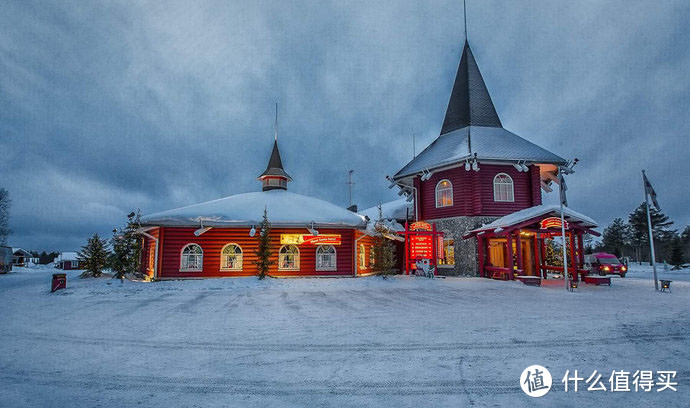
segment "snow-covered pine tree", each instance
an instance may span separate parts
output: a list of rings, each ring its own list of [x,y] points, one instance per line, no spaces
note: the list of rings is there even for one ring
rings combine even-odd
[[[627,243],[628,227],[622,218],[615,218],[609,226],[604,229],[603,233],[602,242],[604,250],[619,257],[623,256],[623,251]]]
[[[375,230],[377,233],[374,239],[373,251],[374,255],[374,262],[372,266],[374,273],[381,275],[385,279],[390,274],[391,274],[396,263],[395,248],[391,240],[386,238],[383,234],[389,232],[388,228],[385,226],[382,213],[381,205],[379,204],[378,208],[379,212],[379,217],[375,224]]]
[[[78,253],[78,260],[84,264],[84,271],[80,276],[81,278],[94,277],[100,277],[104,268],[107,266],[108,260],[108,251],[107,247],[108,243],[105,239],[101,239],[98,234],[94,234],[81,249]]]
[[[255,262],[259,274],[258,277],[261,280],[267,276],[270,266],[275,262],[271,260],[272,253],[270,249],[270,242],[271,240],[269,235],[270,231],[270,223],[267,214],[267,209],[265,208],[262,222],[260,226],[259,241],[258,249],[255,252],[257,258]]]
[[[111,241],[113,252],[110,260],[110,264],[116,277],[123,280],[126,274],[133,274],[140,277],[141,243],[141,236],[136,232],[140,225],[140,209],[128,215],[128,220],[123,228],[113,230],[113,237]]]
[[[649,240],[648,225],[646,209],[646,203],[642,202],[629,216],[629,241],[636,250],[636,256],[640,265],[643,259],[649,260]],[[670,233],[669,228],[673,223],[668,216],[663,213],[652,206],[650,209],[650,217],[652,222],[653,232],[655,239],[655,244],[658,240],[662,240]]]

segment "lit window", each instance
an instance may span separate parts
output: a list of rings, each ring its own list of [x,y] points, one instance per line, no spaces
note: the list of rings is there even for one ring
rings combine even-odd
[[[221,250],[221,270],[242,270],[243,255],[242,250],[240,246],[236,244],[228,244]]]
[[[514,202],[514,193],[513,182],[512,178],[508,175],[504,173],[498,173],[494,178],[493,184],[494,188],[494,201],[501,202]]]
[[[148,263],[148,270],[154,270],[155,262],[155,246],[154,244],[150,244],[149,248]]]
[[[278,266],[279,270],[299,270],[299,251],[297,247],[293,245],[285,245],[280,248],[279,255],[279,262]]]
[[[358,259],[359,268],[362,269],[366,268],[365,248],[364,244],[359,244]]]
[[[444,238],[443,243],[443,248],[444,258],[439,260],[439,265],[454,265],[454,239],[450,238]]]
[[[195,244],[189,244],[184,247],[181,253],[181,260],[180,271],[202,271],[203,263],[203,253],[202,249],[199,245]]]
[[[332,271],[336,270],[336,251],[334,247],[330,245],[324,245],[318,247],[316,251],[316,269],[322,271]]]
[[[375,247],[373,246],[370,247],[369,258],[369,265],[372,266],[375,264]]]
[[[450,181],[444,179],[439,182],[436,187],[436,207],[444,207],[453,205],[453,196],[452,185]]]

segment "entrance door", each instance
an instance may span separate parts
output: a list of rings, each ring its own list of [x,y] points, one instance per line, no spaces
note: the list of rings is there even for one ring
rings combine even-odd
[[[523,273],[528,276],[537,276],[536,270],[537,270],[535,262],[534,253],[534,246],[533,241],[530,236],[529,238],[521,238],[522,260],[523,269],[524,269]]]

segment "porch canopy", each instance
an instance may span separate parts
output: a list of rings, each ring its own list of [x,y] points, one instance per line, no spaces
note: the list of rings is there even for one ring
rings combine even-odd
[[[476,237],[478,245],[479,276],[502,279],[529,278],[533,279],[546,278],[548,271],[564,272],[562,266],[548,265],[546,261],[546,249],[545,240],[557,236],[561,236],[560,205],[541,205],[528,208],[508,215],[467,233],[463,238],[468,239]],[[564,217],[570,255],[568,261],[569,271],[575,270],[580,273],[570,273],[573,280],[578,280],[578,274],[583,274],[584,254],[583,235],[586,233],[597,236],[601,235],[592,229],[598,226],[595,220],[564,206]]]

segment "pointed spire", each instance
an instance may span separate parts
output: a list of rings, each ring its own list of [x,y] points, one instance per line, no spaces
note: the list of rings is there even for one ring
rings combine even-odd
[[[474,126],[503,127],[494,106],[487,88],[467,40],[466,40],[444,120],[441,135],[445,134],[470,125]]]
[[[282,189],[287,190],[287,182],[292,181],[291,177],[284,170],[277,142],[278,130],[277,124],[278,114],[278,104],[276,103],[275,119],[274,126],[274,142],[270,158],[266,170],[257,178],[262,181],[264,191],[276,189]]]

